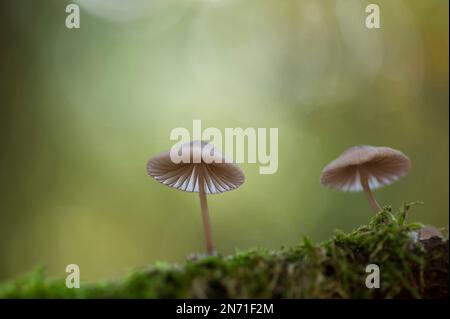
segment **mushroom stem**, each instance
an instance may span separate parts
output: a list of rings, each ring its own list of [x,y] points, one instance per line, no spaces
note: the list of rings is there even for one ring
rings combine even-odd
[[[376,200],[370,188],[368,181],[367,175],[361,172],[360,173],[360,178],[361,184],[367,199],[372,209],[375,214],[382,210],[380,206]]]
[[[199,175],[199,195],[202,213],[202,218],[203,222],[206,241],[207,251],[210,255],[214,254],[214,247],[212,237],[210,221],[209,217],[209,213],[204,182],[205,184],[205,178],[204,180],[202,169],[200,169],[201,173]]]

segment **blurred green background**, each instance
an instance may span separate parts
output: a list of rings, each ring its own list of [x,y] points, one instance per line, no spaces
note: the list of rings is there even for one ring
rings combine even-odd
[[[192,128],[192,119],[201,119],[204,127],[279,127],[279,169],[275,175],[259,175],[257,164],[244,164],[247,182],[237,191],[209,197],[213,234],[218,250],[225,254],[255,246],[273,248],[297,244],[304,234],[316,241],[328,239],[336,228],[348,230],[367,222],[372,213],[362,193],[337,193],[320,186],[319,179],[322,168],[348,147],[360,144],[382,145],[400,149],[412,159],[414,169],[399,182],[374,192],[381,204],[389,204],[396,208],[404,201],[423,200],[425,205],[414,209],[411,219],[440,227],[448,225],[449,193],[449,163],[448,0],[377,1],[381,8],[381,29],[366,29],[364,7],[372,1],[260,0],[134,0],[78,0],[81,10],[81,29],[65,28],[65,7],[69,2],[58,0],[8,0],[0,3],[0,148],[0,281],[33,269],[37,265],[47,265],[49,275],[63,276],[66,264],[80,264],[82,280],[108,279],[123,275],[127,270],[160,260],[181,262],[190,252],[205,252],[198,196],[164,187],[146,176],[146,162],[153,156],[170,148],[169,132],[176,127]]]

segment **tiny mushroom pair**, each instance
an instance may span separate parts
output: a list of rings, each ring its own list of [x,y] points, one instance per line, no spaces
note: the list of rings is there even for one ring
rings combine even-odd
[[[187,192],[195,192],[199,193],[200,204],[208,254],[215,254],[213,243],[206,195],[221,193],[235,189],[242,185],[245,180],[244,172],[235,164],[230,161],[216,149],[206,142],[202,141],[193,141],[180,146],[179,150],[183,149],[189,153],[189,161],[183,161],[176,163],[172,160],[170,151],[161,154],[151,159],[146,166],[148,174],[159,182],[167,186]],[[356,146],[347,150],[336,159],[325,167],[321,176],[321,185],[343,191],[364,191],[372,209],[376,213],[381,210],[380,206],[373,196],[372,190],[392,183],[408,173],[411,167],[411,163],[408,157],[401,152],[388,147]],[[204,154],[205,147],[213,156],[213,160],[206,160]],[[193,161],[194,157],[199,160]]]

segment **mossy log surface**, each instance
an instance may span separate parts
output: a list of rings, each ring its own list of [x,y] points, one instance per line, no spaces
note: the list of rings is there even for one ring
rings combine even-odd
[[[12,281],[0,285],[0,298],[444,298],[448,297],[448,240],[435,237],[425,240],[418,240],[416,231],[423,226],[418,223],[405,223],[406,217],[410,205],[405,204],[396,215],[387,208],[375,216],[368,225],[362,226],[349,233],[337,231],[333,238],[320,244],[313,244],[307,237],[297,246],[273,251],[258,249],[238,252],[231,256],[196,256],[179,265],[159,262],[152,266],[131,271],[126,277],[117,280],[98,283],[81,283],[80,289],[68,289],[65,285],[65,279],[50,279],[45,277],[42,271],[37,271]],[[368,289],[365,284],[368,274],[365,267],[369,264],[377,264],[380,270],[380,288]]]

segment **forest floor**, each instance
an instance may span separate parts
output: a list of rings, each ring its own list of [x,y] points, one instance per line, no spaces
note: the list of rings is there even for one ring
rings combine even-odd
[[[406,223],[409,208],[414,204],[405,204],[394,214],[388,206],[381,212],[374,216],[368,225],[361,226],[348,234],[337,230],[334,237],[320,244],[314,244],[307,237],[296,246],[273,251],[262,249],[255,249],[237,252],[230,256],[195,256],[180,264],[171,264],[159,262],[149,267],[134,270],[122,279],[97,283],[81,283],[80,289],[68,289],[65,285],[65,279],[55,279],[47,278],[41,269],[6,283],[0,284],[0,298],[444,298],[448,297],[448,286],[449,252],[448,238],[433,237],[428,239],[420,240],[417,231],[424,226],[418,223]],[[379,288],[369,289],[366,285],[367,277],[374,274],[365,270],[370,263],[379,266]]]

